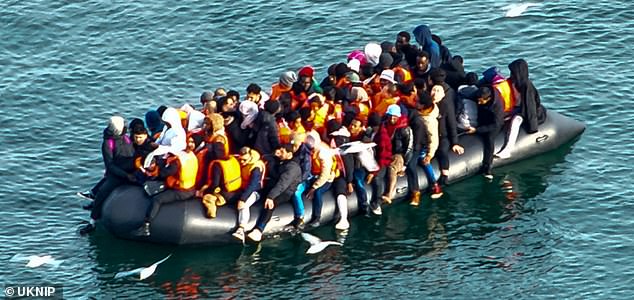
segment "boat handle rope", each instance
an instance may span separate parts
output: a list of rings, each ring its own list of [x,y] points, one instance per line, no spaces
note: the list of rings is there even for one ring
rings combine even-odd
[[[546,141],[549,137],[546,133],[545,135],[543,135],[539,137],[536,138],[536,142],[539,143]]]

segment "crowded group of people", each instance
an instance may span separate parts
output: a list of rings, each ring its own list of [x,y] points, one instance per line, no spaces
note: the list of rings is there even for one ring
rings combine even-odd
[[[199,109],[187,104],[177,108],[162,106],[146,113],[144,120],[132,119],[128,126],[122,116],[112,116],[103,133],[102,153],[106,169],[105,175],[90,191],[78,194],[94,201],[85,208],[91,210],[91,221],[79,230],[83,234],[93,231],[106,198],[117,186],[128,184],[142,185],[158,181],[164,182],[165,190],[147,190],[152,199],[144,223],[134,234],[149,236],[152,222],[159,212],[162,204],[193,198],[201,199],[207,218],[215,218],[219,206],[234,205],[238,214],[233,236],[237,239],[259,241],[275,208],[285,202],[292,202],[295,217],[291,225],[297,228],[320,226],[323,197],[328,192],[336,199],[338,219],[335,228],[343,231],[349,227],[347,197],[356,193],[360,214],[381,215],[381,206],[391,204],[395,196],[398,177],[407,176],[409,204],[419,206],[421,199],[417,168],[423,167],[431,199],[443,196],[442,186],[448,184],[450,151],[460,155],[465,151],[458,139],[458,133],[481,135],[484,145],[482,174],[490,179],[494,156],[504,159],[510,156],[520,128],[533,134],[546,115],[538,93],[528,76],[528,64],[522,58],[509,63],[510,78],[505,78],[496,67],[489,68],[479,76],[473,72],[465,72],[462,56],[453,56],[438,36],[432,34],[428,25],[419,25],[411,33],[404,31],[397,33],[395,42],[371,43],[348,54],[346,62],[332,64],[321,81],[312,66],[306,66],[283,72],[267,91],[256,83],[248,84],[243,98],[239,91],[220,89],[202,92]],[[494,154],[494,139],[504,129],[507,133],[505,148]],[[262,208],[254,228],[246,228],[250,218],[249,210],[254,204]],[[304,216],[303,200],[312,201],[312,216]],[[441,173],[435,175],[431,163],[435,157]],[[372,199],[367,199],[366,188],[373,188]]]

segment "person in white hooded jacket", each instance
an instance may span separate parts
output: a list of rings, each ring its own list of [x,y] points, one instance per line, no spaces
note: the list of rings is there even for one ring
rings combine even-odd
[[[162,120],[166,125],[156,141],[158,148],[152,152],[146,157],[144,165],[145,168],[149,167],[154,157],[156,156],[165,154],[169,152],[174,153],[178,153],[185,150],[187,145],[186,132],[182,125],[179,113],[175,108],[169,107],[162,113]]]

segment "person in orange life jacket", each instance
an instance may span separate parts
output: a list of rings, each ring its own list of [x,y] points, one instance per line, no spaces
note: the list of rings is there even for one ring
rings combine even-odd
[[[493,158],[493,154],[495,143],[495,138],[501,130],[503,125],[504,112],[503,111],[502,102],[494,99],[494,95],[488,87],[480,87],[477,94],[478,104],[478,127],[470,127],[466,132],[470,134],[477,133],[482,137],[484,145],[483,165],[481,171],[488,180],[493,178],[491,171]]]
[[[373,97],[372,110],[378,113],[383,116],[386,113],[388,106],[398,103],[399,99],[397,95],[397,91],[396,82],[394,79],[394,72],[391,70],[386,70],[381,73],[380,78],[382,88],[380,93],[374,95]]]
[[[126,132],[125,122],[123,118],[119,116],[114,116],[109,119],[108,124],[103,133],[103,140],[101,148],[105,170],[104,181],[100,184],[96,193],[90,216],[90,222],[81,228],[79,232],[83,235],[91,232],[95,230],[96,220],[100,219],[102,207],[105,200],[115,188],[121,185],[135,183],[137,178],[133,175],[134,169],[134,149],[130,140]]]
[[[325,123],[327,119],[330,110],[330,106],[323,95],[319,94],[314,94],[309,97],[310,110],[310,114],[306,120],[306,123],[312,123],[312,129],[318,131],[321,135],[325,130]],[[330,87],[325,88],[325,93],[329,94],[329,91],[335,92],[334,88]]]
[[[309,183],[310,188],[306,191],[305,196],[306,200],[313,202],[313,208],[311,221],[309,225],[316,228],[320,225],[321,211],[323,203],[323,194],[328,191],[334,180],[338,174],[333,150],[326,143],[322,142],[317,132],[311,130],[306,137],[305,143],[311,151],[311,166],[312,174],[315,176]]]
[[[433,157],[437,150],[439,144],[438,125],[438,120],[439,110],[432,98],[426,91],[418,95],[420,95],[417,107],[412,112],[412,116],[410,119],[410,125],[412,128],[414,136],[414,160],[422,165],[426,175],[432,199],[437,199],[443,195],[442,190],[435,177],[431,163]],[[420,194],[419,197],[412,198],[410,202],[411,206],[418,206],[420,202]]]
[[[237,159],[232,155],[224,151],[222,143],[216,142],[210,150],[214,152],[215,159],[211,161],[207,169],[206,179],[200,188],[196,191],[195,196],[201,198],[206,211],[207,218],[216,218],[217,206],[221,206],[235,199],[242,184],[240,169],[240,165]]]
[[[246,90],[247,94],[245,100],[250,101],[251,101],[257,104],[259,108],[263,108],[264,107],[264,103],[268,101],[271,97],[263,91],[262,90],[260,86],[254,83],[252,83],[247,86]]]
[[[418,98],[417,93],[418,92],[415,85],[413,81],[411,81],[408,83],[397,84],[397,96],[399,99],[401,104],[405,106],[408,110],[415,109],[417,105]]]
[[[293,84],[291,94],[292,98],[291,107],[294,110],[298,109],[303,106],[306,101],[308,100],[308,96],[314,93],[323,93],[323,89],[319,86],[314,78],[314,69],[310,66],[304,66],[298,71],[299,76],[298,80]]]
[[[212,113],[205,117],[202,130],[198,133],[189,133],[196,141],[200,136],[203,143],[198,143],[197,148],[193,149],[199,161],[198,174],[196,178],[197,187],[200,187],[209,180],[208,176],[210,163],[216,159],[223,158],[230,153],[231,144],[225,132],[224,124],[224,120],[220,114]]]
[[[302,171],[297,161],[293,159],[293,144],[283,144],[274,152],[279,161],[277,164],[277,172],[272,175],[271,179],[272,186],[266,194],[266,198],[263,203],[263,207],[261,212],[252,231],[247,235],[249,239],[255,242],[259,242],[262,238],[262,234],[271,218],[275,208],[285,202],[291,201],[302,179]]]
[[[258,152],[247,147],[243,147],[239,152],[239,156],[238,160],[241,168],[240,172],[242,179],[236,206],[238,211],[238,226],[232,234],[235,238],[243,242],[245,237],[245,229],[250,217],[250,207],[260,199],[260,191],[263,187],[263,183],[265,174],[265,166]]]
[[[438,182],[442,185],[448,184],[449,164],[449,152],[450,150],[459,155],[464,154],[464,148],[458,144],[457,127],[457,120],[455,114],[456,93],[445,81],[446,73],[444,70],[436,68],[431,71],[429,75],[428,84],[431,88],[430,93],[439,110],[439,145],[436,155],[441,171],[441,175]],[[441,85],[444,93],[443,97],[439,97],[440,91],[439,87],[433,88],[437,85]]]
[[[301,121],[301,117],[298,111],[290,111],[284,118],[284,120],[279,127],[280,137],[280,144],[286,144],[291,142],[291,136],[294,134],[304,135],[305,137],[306,132],[303,126]],[[280,124],[280,122],[277,123]]]
[[[176,154],[170,153],[162,165],[159,165],[159,178],[164,179],[167,190],[152,196],[151,203],[146,212],[144,224],[135,231],[136,235],[143,236],[149,236],[151,231],[150,227],[153,220],[159,213],[161,205],[168,203],[186,200],[195,196],[195,181],[198,169],[198,161],[193,151],[196,147],[195,142],[193,137],[189,136],[187,139],[187,145],[184,151],[177,152]]]
[[[348,215],[348,201],[347,196],[354,192],[353,186],[354,178],[354,158],[352,154],[347,154],[341,155],[336,152],[336,148],[346,143],[350,142],[350,131],[345,127],[336,119],[332,119],[327,122],[326,127],[327,138],[324,142],[328,143],[333,150],[336,158],[340,176],[335,178],[332,185],[332,191],[333,195],[336,200],[337,207],[339,214],[339,221],[335,224],[335,228],[339,230],[344,230],[349,228]]]
[[[279,100],[279,97],[284,93],[290,93],[293,85],[297,80],[297,75],[292,71],[284,71],[280,76],[278,82],[273,84],[271,88],[270,96],[270,100]]]
[[[274,116],[280,111],[281,106],[278,100],[270,100],[265,103],[265,109],[259,112],[254,124],[253,129],[255,137],[253,148],[261,154],[263,159],[267,162],[273,160],[274,149],[280,146],[279,129]]]
[[[413,138],[411,129],[408,124],[408,119],[407,115],[402,113],[400,106],[394,104],[389,106],[386,115],[387,120],[383,125],[386,129],[392,144],[392,155],[391,162],[387,170],[387,187],[385,192],[381,198],[386,204],[391,204],[395,194],[397,177],[402,175],[408,170],[415,172],[416,163],[411,162],[413,155]],[[409,189],[412,194],[418,191],[417,177],[415,182],[408,180]]]
[[[356,115],[362,122],[366,122],[370,111],[370,104],[369,97],[366,91],[361,87],[353,87],[350,92],[351,100],[350,105],[355,111]]]

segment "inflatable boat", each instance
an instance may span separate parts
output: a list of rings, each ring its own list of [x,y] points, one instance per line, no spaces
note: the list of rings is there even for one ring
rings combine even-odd
[[[145,241],[155,243],[185,245],[239,243],[231,234],[237,226],[237,212],[234,206],[219,207],[217,217],[213,219],[205,218],[204,209],[200,200],[194,199],[163,205],[159,213],[152,223],[150,237],[136,237],[132,231],[142,225],[145,213],[151,201],[142,187],[129,185],[120,187],[113,191],[104,204],[102,222],[105,228],[119,238]],[[546,121],[539,126],[539,131],[530,135],[521,130],[511,157],[503,160],[498,159],[494,160],[494,167],[498,167],[542,154],[574,141],[585,129],[584,124],[549,109]],[[478,135],[462,135],[459,142],[465,149],[465,153],[459,156],[452,153],[450,157],[450,168],[449,181],[454,182],[477,174],[482,164],[483,154],[483,143]],[[285,203],[275,208],[273,216],[264,233],[268,235],[283,231],[293,219],[292,203]],[[331,193],[325,193],[321,219],[321,223],[327,226],[334,221],[336,210],[336,202]],[[399,177],[397,185],[395,201],[405,199],[407,192],[407,177]],[[247,229],[252,228],[260,213],[261,204],[257,203],[251,207],[251,217]],[[358,212],[357,200],[354,192],[348,199],[349,218]],[[421,190],[425,190],[428,184],[422,168],[418,167],[418,171]],[[496,139],[496,152],[502,147],[505,139],[503,131]],[[312,202],[305,201],[305,216],[312,216]],[[368,199],[371,199],[372,188],[367,186]],[[434,161],[434,173],[439,174],[438,167]]]

